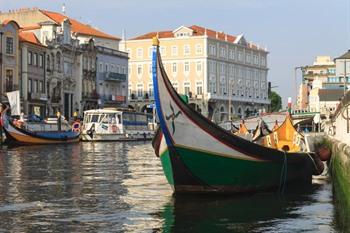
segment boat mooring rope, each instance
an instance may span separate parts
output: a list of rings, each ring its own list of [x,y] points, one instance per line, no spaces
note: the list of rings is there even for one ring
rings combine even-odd
[[[280,180],[279,193],[282,194],[283,194],[285,189],[287,178],[287,155],[285,151],[284,152],[284,160],[282,166],[281,174],[280,176]]]

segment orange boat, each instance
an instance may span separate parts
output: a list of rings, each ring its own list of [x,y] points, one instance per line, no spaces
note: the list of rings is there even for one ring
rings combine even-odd
[[[305,145],[304,140],[304,136],[301,134],[294,128],[291,117],[289,113],[288,112],[285,121],[278,127],[274,127],[274,128],[273,132],[263,137],[261,141],[262,145],[270,148],[277,149],[282,151],[291,152],[298,152],[303,151]]]

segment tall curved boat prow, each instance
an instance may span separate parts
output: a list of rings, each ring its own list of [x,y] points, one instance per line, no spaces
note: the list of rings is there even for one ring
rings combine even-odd
[[[161,129],[161,134],[157,134],[153,144],[156,152],[160,157],[165,176],[175,192],[180,193],[235,193],[253,191],[272,188],[277,189],[282,185],[294,181],[310,183],[314,168],[313,157],[305,153],[290,153],[262,146],[233,135],[213,123],[187,105],[176,92],[172,86],[163,67],[159,50],[159,40],[154,37],[153,60],[153,81],[156,107]]]
[[[76,132],[71,130],[65,131],[45,131],[39,132],[35,131],[30,131],[24,128],[19,127],[14,124],[7,114],[8,107],[1,113],[1,124],[5,133],[8,142],[14,144],[28,145],[37,144],[49,144],[72,143],[79,141],[80,132]]]

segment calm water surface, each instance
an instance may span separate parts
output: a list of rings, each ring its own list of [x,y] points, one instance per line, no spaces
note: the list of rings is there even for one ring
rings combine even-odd
[[[287,195],[267,194],[249,195],[229,197],[218,197],[174,196],[163,174],[159,160],[154,154],[150,143],[135,142],[131,143],[87,143],[53,146],[33,146],[10,148],[3,148],[0,153],[0,231],[9,232],[336,232],[345,231],[337,226],[337,209],[333,204],[332,186],[327,179],[319,179],[308,189],[301,192],[294,191]]]

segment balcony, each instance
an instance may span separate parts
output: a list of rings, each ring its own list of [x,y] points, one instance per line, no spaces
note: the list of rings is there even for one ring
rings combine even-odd
[[[104,78],[105,76],[105,81],[110,81],[121,82],[125,82],[127,77],[126,78],[126,74],[124,74],[113,72],[105,72]]]
[[[58,95],[55,95],[51,97],[51,103],[60,103],[61,99],[62,98]]]
[[[99,94],[95,91],[94,91],[90,93],[83,93],[82,96],[83,99],[97,99],[99,98]]]
[[[101,96],[101,98],[104,102],[109,103],[121,103],[126,101],[126,96],[120,95],[104,95],[106,96]]]
[[[47,101],[48,99],[47,95],[44,93],[28,93],[28,99],[31,100],[38,100]]]

